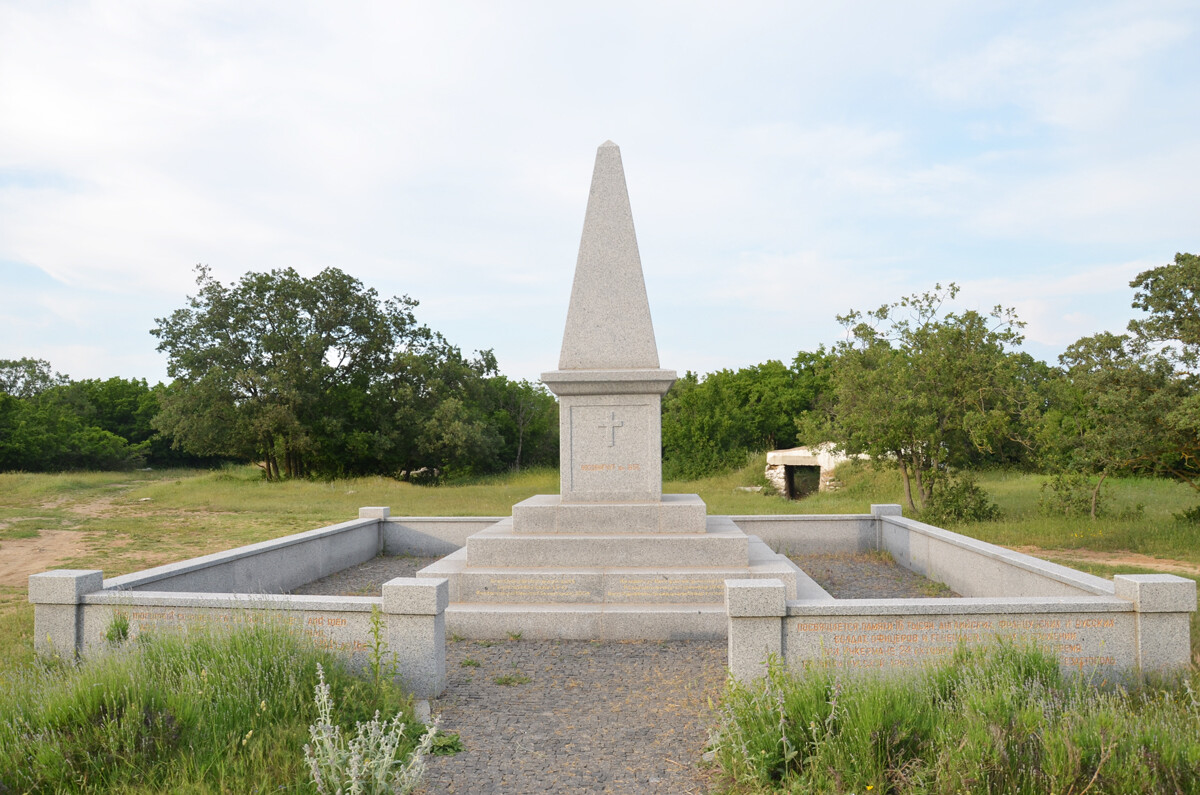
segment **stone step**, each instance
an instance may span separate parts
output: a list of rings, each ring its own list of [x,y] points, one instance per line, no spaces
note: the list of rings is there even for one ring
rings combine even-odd
[[[514,505],[512,509],[513,531],[518,534],[587,533],[643,533],[694,534],[706,532],[706,505],[696,494],[663,494],[660,501],[637,503],[562,503],[560,495],[537,495]]]
[[[724,604],[601,604],[533,605],[452,603],[445,612],[447,638],[506,640],[519,635],[520,639],[539,640],[679,640],[724,639],[727,635],[727,618]]]
[[[798,588],[809,580],[790,560],[776,554],[755,536],[748,539],[748,562],[745,566],[693,567],[675,566],[661,567],[621,566],[610,567],[579,565],[560,567],[506,567],[469,565],[466,549],[461,549],[417,572],[417,577],[444,577],[450,580],[450,602],[571,604],[590,603],[718,603],[724,600],[724,579],[777,578],[785,583],[789,598],[796,598]]]
[[[639,533],[518,535],[512,532],[511,518],[469,537],[465,546],[468,565],[472,567],[560,567],[583,566],[610,567],[636,565],[647,567],[734,567],[746,565],[748,561],[748,537],[726,517],[708,517],[707,532],[700,534],[657,534]]]

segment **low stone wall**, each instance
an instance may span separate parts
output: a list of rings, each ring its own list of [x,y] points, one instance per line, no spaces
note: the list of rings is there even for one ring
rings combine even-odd
[[[29,582],[29,599],[35,606],[35,649],[40,654],[87,655],[109,646],[104,636],[118,615],[127,619],[131,637],[148,630],[168,629],[188,631],[272,621],[292,628],[346,657],[353,667],[367,663],[372,609],[378,608],[389,650],[397,655],[400,678],[407,689],[421,700],[435,696],[445,688],[445,614],[449,598],[448,580],[437,578],[396,578],[384,584],[378,597],[294,596],[282,592],[364,562],[380,554],[438,554],[439,549],[455,550],[471,533],[495,520],[477,517],[457,519],[390,518],[388,508],[363,508],[356,520],[105,580],[100,570],[59,570],[32,575]]]
[[[774,654],[793,666],[812,665],[867,672],[897,672],[945,659],[959,644],[982,645],[1001,638],[1038,643],[1057,655],[1063,667],[1106,675],[1133,669],[1166,670],[1185,668],[1191,663],[1189,614],[1196,609],[1196,582],[1172,575],[1118,575],[1109,581],[901,517],[899,506],[872,506],[880,549],[889,550],[898,563],[950,587],[967,597],[948,599],[834,599],[817,588],[794,600],[788,600],[782,582],[767,580],[726,580],[730,674],[744,681],[764,674],[767,657]],[[847,529],[862,520],[856,517],[847,521]],[[840,535],[848,544],[849,530]]]

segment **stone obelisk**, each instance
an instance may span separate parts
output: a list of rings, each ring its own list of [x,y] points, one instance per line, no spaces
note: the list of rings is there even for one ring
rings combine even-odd
[[[463,547],[418,572],[418,577],[447,577],[451,585],[446,627],[467,637],[499,637],[517,631],[531,638],[670,638],[723,637],[727,621],[724,597],[725,579],[779,578],[793,597],[800,572],[789,560],[772,552],[760,539],[746,535],[728,516],[707,516],[705,503],[695,494],[662,494],[660,400],[675,379],[675,372],[660,367],[619,148],[607,141],[597,154],[558,367],[541,378],[560,399],[561,494],[536,495],[513,506],[512,514],[470,535]]]
[[[620,150],[609,140],[598,148],[557,371],[542,373],[542,380],[560,399],[560,495],[538,497],[514,507],[514,529],[518,532],[704,532],[705,505],[697,495],[662,495],[660,399],[674,381],[677,373],[660,367]]]

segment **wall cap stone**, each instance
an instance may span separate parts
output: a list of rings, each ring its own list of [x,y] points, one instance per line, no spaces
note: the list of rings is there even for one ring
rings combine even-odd
[[[384,613],[415,615],[438,615],[445,611],[449,603],[449,580],[445,578],[409,578],[399,577],[382,584],[383,609]]]
[[[1132,601],[1137,612],[1194,612],[1197,608],[1197,583],[1190,579],[1168,574],[1144,574],[1142,575],[1115,575],[1113,579],[1115,596]]]
[[[389,518],[390,514],[390,507],[360,507],[359,512],[359,519],[373,518],[385,520]]]
[[[80,604],[85,595],[103,589],[103,574],[101,570],[83,570],[59,569],[29,576],[28,601],[35,604]]]
[[[731,579],[725,580],[726,607],[729,617],[781,617],[787,615],[786,588],[780,579]]]
[[[902,506],[898,504],[871,504],[871,515],[876,518],[884,516],[902,516]]]

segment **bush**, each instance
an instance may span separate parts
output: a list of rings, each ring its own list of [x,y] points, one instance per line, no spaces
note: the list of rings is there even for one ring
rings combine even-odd
[[[1200,675],[1195,670],[1184,680],[1101,682],[1086,676],[1063,673],[1055,656],[1047,651],[1001,643],[989,648],[959,649],[948,662],[918,675],[887,678],[852,677],[827,668],[788,669],[773,660],[765,677],[747,685],[729,680],[711,742],[716,761],[742,791],[845,793],[1064,793],[1200,792],[1200,700],[1196,696]]]
[[[0,792],[154,793],[163,792],[261,792],[265,781],[292,791],[308,786],[308,770],[301,750],[312,718],[311,693],[319,681],[318,665],[323,666],[337,706],[329,723],[351,726],[370,717],[375,697],[373,685],[349,673],[341,661],[306,640],[268,622],[224,632],[143,633],[111,653],[77,664],[35,665],[0,679]],[[416,745],[422,727],[412,713],[410,700],[392,686],[380,707],[392,715],[400,711],[407,729],[397,752],[405,758]],[[120,621],[114,621],[111,635],[118,643],[123,632]]]
[[[1091,515],[1093,493],[1094,489],[1088,477],[1078,472],[1061,472],[1054,475],[1042,485],[1038,508],[1040,514],[1046,516],[1081,517]],[[1096,510],[1096,517],[1104,515],[1107,511],[1107,495],[1102,491],[1097,495]]]
[[[998,520],[1003,516],[1000,508],[992,502],[987,494],[969,474],[963,473],[954,478],[948,478],[939,483],[920,514],[920,521],[939,526],[943,525]]]

